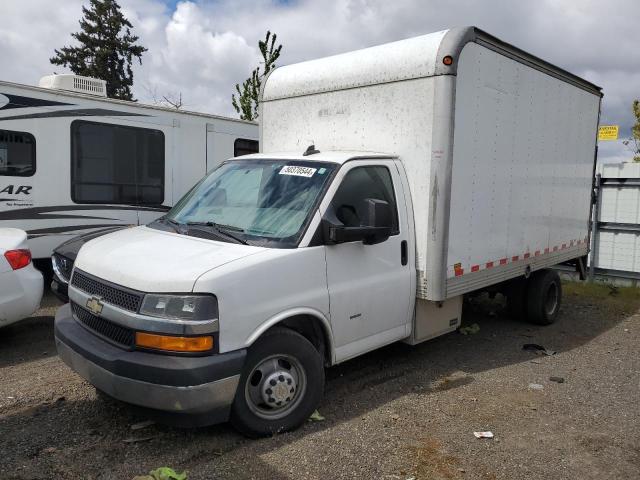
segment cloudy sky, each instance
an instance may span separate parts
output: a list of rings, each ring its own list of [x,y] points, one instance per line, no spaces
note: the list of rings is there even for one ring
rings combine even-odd
[[[630,107],[632,100],[640,97],[640,48],[638,44],[638,20],[640,16],[640,0],[610,0],[606,2],[591,0],[381,0],[119,0],[125,14],[134,25],[134,32],[149,50],[143,57],[143,66],[136,67],[134,93],[141,102],[152,102],[153,96],[182,94],[186,109],[235,116],[230,100],[234,85],[246,78],[259,60],[257,43],[268,30],[276,32],[283,47],[280,65],[342,52],[462,25],[475,25],[509,42],[602,86],[605,92],[601,124],[619,124],[623,135],[628,136],[633,119]],[[70,44],[70,32],[77,31],[83,0],[2,0],[2,13],[0,17],[0,80],[36,85],[42,75],[65,70],[48,64],[54,48]],[[631,154],[620,142],[602,142],[599,155],[603,161],[627,161]]]

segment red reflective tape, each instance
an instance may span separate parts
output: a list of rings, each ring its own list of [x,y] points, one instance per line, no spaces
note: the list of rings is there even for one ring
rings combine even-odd
[[[492,268],[494,266],[494,262],[487,262],[486,264],[486,268]]]
[[[565,249],[566,247],[566,243],[563,243],[562,245],[562,249]]]
[[[519,260],[519,256],[513,256],[512,258],[512,262],[515,262]]]
[[[500,265],[504,265],[507,264],[508,259],[507,258],[503,258],[501,259],[500,260]]]
[[[459,276],[463,275],[464,271],[464,269],[455,269],[455,276]]]
[[[525,253],[523,257],[524,259],[528,259],[530,257],[530,253]]]
[[[535,250],[534,256],[538,256],[540,255],[540,251],[538,249],[536,252]]]
[[[544,251],[545,254],[549,253],[549,248],[545,248]]]
[[[479,271],[479,265],[474,265],[471,267],[471,271],[474,272]]]
[[[554,252],[558,250],[558,246],[554,246],[553,249]]]

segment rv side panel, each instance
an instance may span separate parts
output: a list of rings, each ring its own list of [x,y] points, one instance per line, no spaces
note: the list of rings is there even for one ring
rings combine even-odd
[[[30,248],[35,259],[49,258],[53,248],[76,235],[109,226],[146,224],[164,213],[207,172],[235,154],[234,146],[237,139],[248,142],[257,140],[257,126],[252,123],[210,115],[164,108],[70,92],[25,86],[0,81],[0,227],[15,227],[27,231]],[[31,165],[21,165],[26,155],[32,155]],[[127,167],[134,157],[140,163],[135,169]],[[148,142],[143,139],[150,135],[161,140]]]

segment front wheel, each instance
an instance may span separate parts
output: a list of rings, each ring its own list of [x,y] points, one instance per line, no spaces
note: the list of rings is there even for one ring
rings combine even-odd
[[[245,366],[232,407],[230,419],[233,426],[245,435],[253,437],[265,436],[294,429],[304,423],[316,408],[322,396],[324,387],[324,370],[322,356],[306,338],[292,330],[284,328],[276,328],[263,336],[250,347]]]

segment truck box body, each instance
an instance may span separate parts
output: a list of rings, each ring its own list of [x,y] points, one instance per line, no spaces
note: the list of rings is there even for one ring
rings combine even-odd
[[[448,30],[340,55],[279,68],[268,77],[263,90],[260,127],[262,152],[301,151],[311,143],[321,150],[350,150],[383,152],[398,155],[407,171],[414,209],[418,285],[417,298],[440,301],[524,274],[527,265],[533,271],[588,254],[590,202],[601,91],[598,87],[507,44],[473,27]],[[450,66],[443,62],[447,55],[453,60]]]

